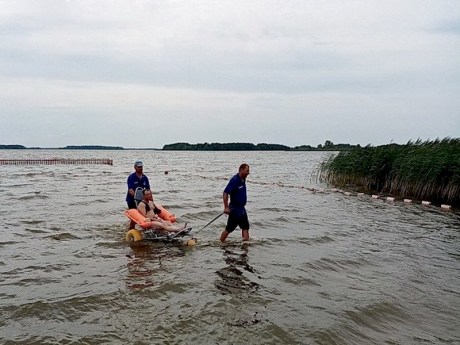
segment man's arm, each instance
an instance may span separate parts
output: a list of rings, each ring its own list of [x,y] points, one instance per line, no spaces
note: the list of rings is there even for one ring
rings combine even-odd
[[[134,197],[135,196],[134,185],[134,180],[132,176],[133,175],[129,175],[127,179],[128,192],[130,195]]]
[[[223,197],[224,209],[224,213],[229,214],[230,212],[230,211],[228,203],[228,194],[225,192],[223,192]]]

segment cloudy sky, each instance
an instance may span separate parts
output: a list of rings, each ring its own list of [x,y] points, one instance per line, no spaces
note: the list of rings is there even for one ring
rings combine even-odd
[[[325,142],[380,145],[392,142],[404,143],[412,139],[430,139],[460,136],[460,0],[237,0],[227,1],[205,0],[13,0],[0,0],[0,144],[21,144],[26,146],[57,147],[69,145],[108,145],[128,147],[157,147],[176,142],[231,142],[274,143],[292,146],[321,144]]]

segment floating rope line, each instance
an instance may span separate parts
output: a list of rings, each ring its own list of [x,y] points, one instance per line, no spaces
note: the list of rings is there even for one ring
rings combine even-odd
[[[98,164],[113,165],[113,159],[100,159],[96,158],[86,159],[81,159],[59,158],[54,158],[52,159],[0,159],[0,165],[51,165],[62,164],[66,165],[75,164]]]
[[[313,194],[330,194],[335,193],[342,194],[346,196],[355,196],[359,197],[370,196],[374,200],[382,200],[387,202],[394,203],[404,200],[404,203],[407,204],[413,203],[415,204],[419,203],[425,206],[435,206],[431,202],[427,201],[419,201],[410,199],[402,198],[403,197],[398,198],[386,195],[382,195],[368,194],[363,192],[349,191],[344,190],[339,188],[319,188],[311,186],[307,186],[287,184],[279,182],[268,182],[249,180],[245,183],[264,186],[273,186],[281,188],[298,189],[304,190],[309,192]],[[226,181],[229,179],[225,177],[212,177],[200,175],[194,175],[197,177],[204,179],[219,180]],[[451,210],[453,206],[445,204],[441,204],[440,207],[443,210]]]

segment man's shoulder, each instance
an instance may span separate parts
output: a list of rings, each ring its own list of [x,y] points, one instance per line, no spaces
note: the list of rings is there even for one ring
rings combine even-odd
[[[137,173],[133,172],[129,174],[128,179],[131,179],[135,177],[137,175],[135,174]]]
[[[239,181],[240,179],[239,175],[237,174],[236,174],[232,176],[230,180],[231,181]]]
[[[135,178],[139,179],[138,174],[137,176],[136,172],[131,173],[128,177],[128,179],[137,179]],[[143,173],[140,179],[143,180],[147,180],[148,182],[148,177],[145,175]]]
[[[238,174],[237,174],[230,178],[225,189],[228,193],[229,192],[231,188],[232,190],[238,186],[240,182],[239,182],[240,180],[238,176]]]

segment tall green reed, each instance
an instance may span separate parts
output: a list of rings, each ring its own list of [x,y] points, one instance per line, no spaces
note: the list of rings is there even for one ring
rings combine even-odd
[[[337,186],[355,188],[380,193],[386,193],[398,197],[410,197],[418,199],[427,199],[439,203],[450,203],[456,205],[460,205],[460,139],[445,138],[441,140],[408,142],[404,145],[392,144],[374,147],[369,146],[356,148],[350,151],[344,151],[322,163],[320,169],[320,180]]]

